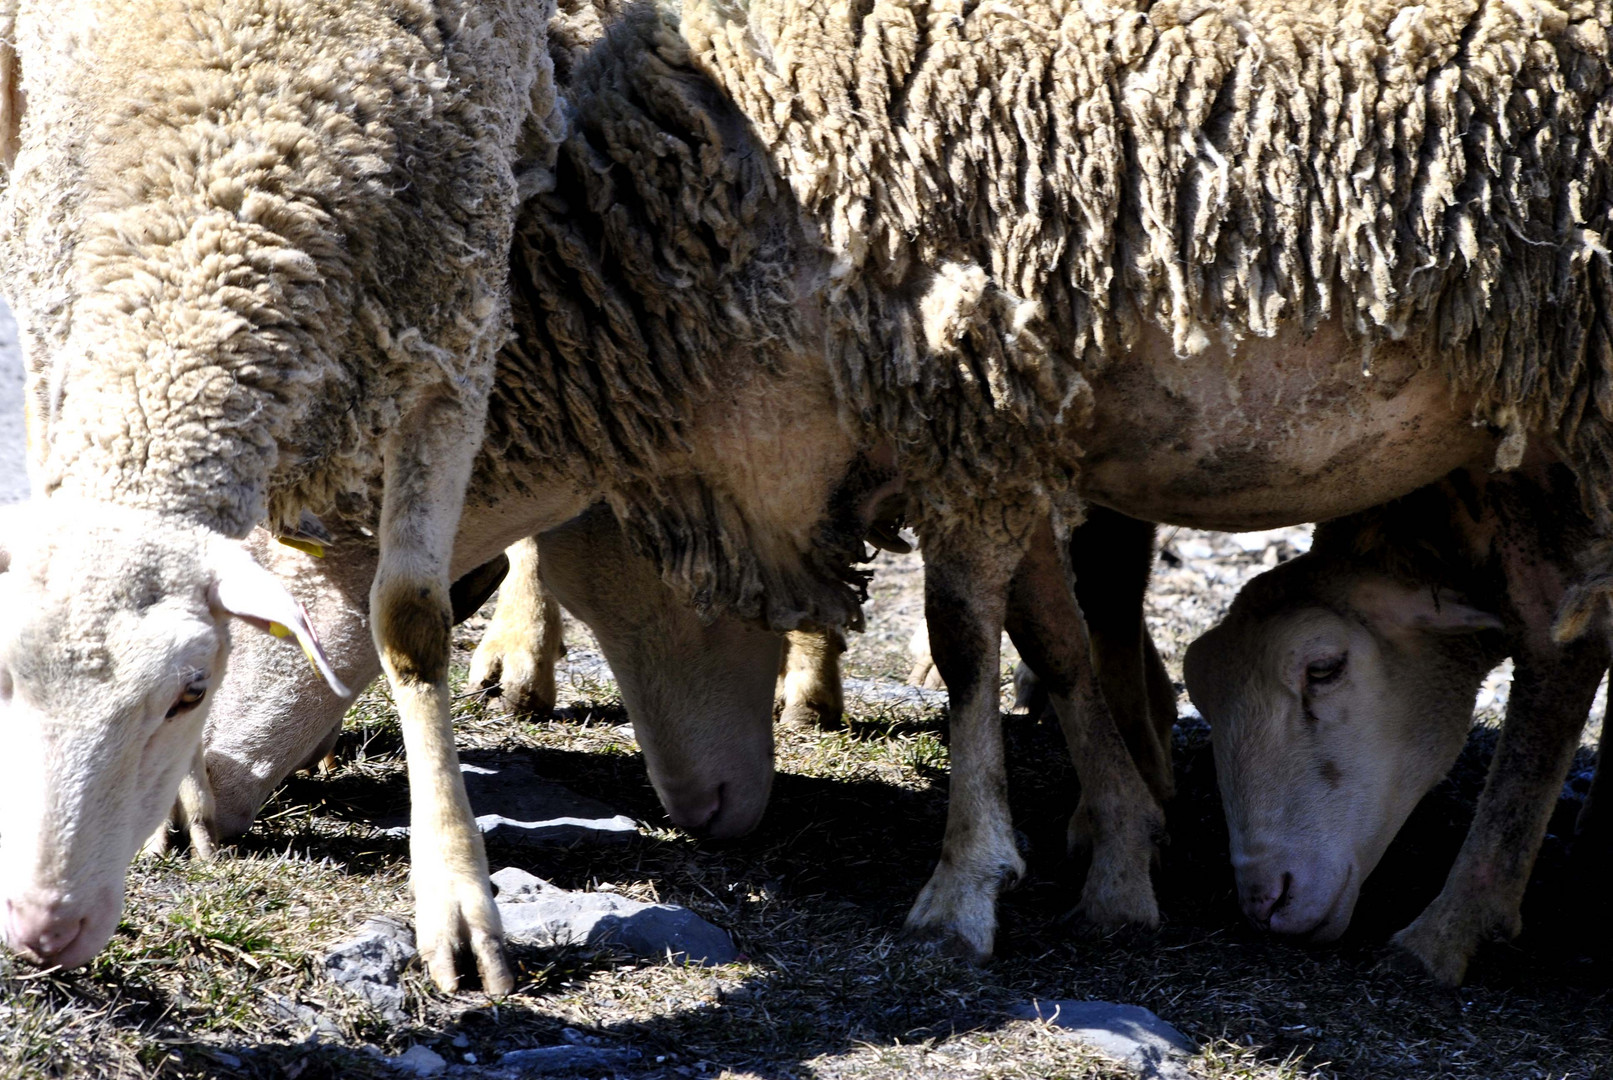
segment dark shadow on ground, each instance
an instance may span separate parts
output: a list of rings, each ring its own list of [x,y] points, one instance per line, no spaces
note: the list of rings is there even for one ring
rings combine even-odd
[[[605,1024],[590,1033],[646,1055],[622,1075],[670,1077],[697,1060],[778,1080],[811,1074],[806,1061],[863,1047],[997,1029],[1013,1006],[1035,998],[1097,998],[1148,1005],[1201,1041],[1220,1036],[1255,1048],[1270,1063],[1300,1052],[1324,1074],[1347,1077],[1596,1075],[1613,1069],[1607,1018],[1613,1000],[1606,890],[1591,887],[1567,850],[1577,798],[1568,785],[1527,898],[1523,938],[1484,950],[1458,993],[1384,967],[1388,938],[1436,895],[1467,826],[1493,744],[1493,732],[1477,729],[1452,776],[1423,801],[1365,888],[1352,928],[1337,945],[1314,950],[1258,934],[1237,912],[1206,728],[1190,725],[1177,734],[1178,795],[1169,809],[1171,835],[1155,877],[1165,924],[1158,933],[1081,937],[1063,919],[1079,892],[1079,872],[1062,854],[1064,827],[1079,791],[1054,724],[1007,717],[1013,815],[1027,847],[1028,880],[1003,899],[999,958],[981,971],[898,940],[904,913],[933,868],[945,819],[945,781],[912,789],[869,779],[833,780],[783,773],[762,826],[750,838],[719,844],[651,838],[624,848],[531,851],[490,844],[492,865],[519,865],[570,889],[654,880],[663,899],[688,905],[732,933],[759,973],[743,985],[640,1020]],[[637,755],[516,748],[541,773],[649,823],[664,820]],[[281,794],[280,804],[318,799],[325,814],[362,818],[395,812],[407,797],[400,776],[298,779]],[[540,985],[499,1007],[523,1015],[531,1031],[557,1026],[543,1007],[550,987],[588,978],[621,959],[572,956],[558,978],[550,950],[521,949],[515,959]],[[314,834],[293,841],[360,865],[376,841]],[[244,844],[282,851],[289,837],[279,832]],[[493,1024],[474,1009],[461,1024]]]

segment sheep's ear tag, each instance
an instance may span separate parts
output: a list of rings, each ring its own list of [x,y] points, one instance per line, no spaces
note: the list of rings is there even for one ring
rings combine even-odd
[[[212,589],[215,606],[279,638],[294,637],[317,672],[337,695],[347,699],[352,694],[336,675],[302,607],[275,576],[252,560],[244,551],[237,548],[221,554],[219,572]]]
[[[306,553],[316,558],[325,558],[325,548],[334,542],[332,535],[315,514],[305,511],[300,516],[296,527],[276,537],[281,544]]]
[[[305,656],[318,674],[324,677],[325,671],[310,644],[288,627],[283,624],[270,621],[268,625],[268,630],[275,638],[282,638],[295,637]]]
[[[307,553],[313,557],[321,559],[325,557],[325,549],[324,545],[316,541],[288,535],[277,537],[278,542],[283,545]]]

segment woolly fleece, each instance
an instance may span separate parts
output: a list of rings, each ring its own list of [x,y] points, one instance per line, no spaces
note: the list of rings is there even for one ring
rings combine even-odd
[[[544,173],[552,153],[554,93],[542,32],[549,11],[543,3],[400,0],[246,0],[222,5],[191,0],[11,4],[1,15],[0,141],[14,165],[0,210],[0,261],[29,367],[28,409],[35,496],[59,492],[171,513],[238,538],[262,520],[277,527],[371,494],[382,436],[428,394],[459,394],[478,404],[491,380],[494,352],[508,335],[507,259],[520,171]]]
[[[519,346],[505,357],[512,395],[489,424],[493,457],[570,462],[579,485],[605,489],[639,541],[696,600],[786,627],[805,621],[856,622],[858,539],[831,519],[798,563],[756,555],[762,530],[731,497],[682,465],[684,424],[735,368],[783,371],[802,353],[829,357],[844,425],[868,445],[893,441],[922,524],[1072,499],[1091,396],[1087,376],[1127,356],[1146,321],[1166,327],[1178,352],[1340,317],[1359,342],[1367,368],[1376,342],[1404,340],[1428,347],[1455,387],[1481,396],[1474,420],[1507,430],[1499,464],[1516,464],[1530,432],[1551,439],[1574,465],[1600,533],[1613,533],[1613,153],[1608,1],[1387,2],[1067,3],[1056,0],[761,0],[609,5],[576,0],[551,28],[570,125],[552,188],[526,205],[515,252]]]

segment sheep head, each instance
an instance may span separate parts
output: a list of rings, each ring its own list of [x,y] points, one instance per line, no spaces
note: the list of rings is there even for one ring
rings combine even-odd
[[[109,940],[121,913],[125,870],[145,839],[164,822],[200,743],[210,695],[223,677],[233,619],[298,640],[335,693],[346,695],[299,606],[280,582],[250,559],[237,543],[204,528],[151,511],[56,499],[22,507],[5,522],[0,585],[0,715],[4,716],[7,753],[0,757],[0,896],[5,940],[12,948],[41,963],[72,967],[87,961]]]
[[[1470,729],[1474,698],[1483,678],[1503,654],[1500,620],[1443,589],[1400,582],[1371,569],[1327,562],[1314,552],[1262,574],[1242,590],[1223,621],[1191,644],[1184,658],[1184,678],[1194,702],[1211,725],[1216,771],[1228,822],[1230,849],[1243,911],[1260,928],[1317,942],[1333,941],[1347,928],[1364,882],[1418,802],[1452,768]]]

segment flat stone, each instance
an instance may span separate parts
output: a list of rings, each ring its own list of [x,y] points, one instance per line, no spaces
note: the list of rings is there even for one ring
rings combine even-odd
[[[1106,1055],[1122,1061],[1146,1080],[1190,1080],[1184,1060],[1196,1053],[1196,1046],[1185,1035],[1144,1007],[1099,1001],[1052,1000],[1016,1007],[1011,1013],[1015,1018],[1041,1020],[1065,1030],[1073,1037]]]
[[[399,1071],[422,1077],[435,1077],[445,1072],[448,1066],[447,1060],[426,1046],[417,1044],[411,1047],[402,1054],[390,1059],[389,1063]]]
[[[594,946],[610,943],[642,958],[711,966],[733,962],[739,955],[728,934],[687,909],[674,905],[644,903],[612,894],[553,890],[511,902],[499,901],[498,908],[507,939],[526,940],[547,946],[571,944]]]
[[[405,925],[385,916],[365,921],[355,937],[337,946],[326,955],[324,965],[328,977],[336,984],[368,1001],[389,1019],[401,1019],[405,995],[400,979],[401,973],[417,954],[412,931]]]
[[[638,837],[638,823],[597,800],[579,794],[562,785],[538,776],[528,764],[489,754],[473,754],[460,764],[479,829],[487,836],[503,842],[529,846],[626,843]],[[410,830],[405,814],[378,823],[387,835],[407,836]]]
[[[551,883],[517,867],[506,867],[490,875],[490,880],[495,888],[495,895],[501,902],[512,902],[530,899],[546,893],[563,891]]]
[[[499,1068],[520,1076],[583,1072],[601,1069],[611,1069],[630,1064],[641,1056],[639,1052],[631,1049],[562,1044],[553,1046],[514,1050],[502,1055],[498,1063]]]
[[[868,706],[877,705],[890,705],[939,710],[947,707],[949,699],[947,691],[943,689],[928,689],[889,679],[867,679],[845,676],[842,680],[842,696],[848,705],[858,703]]]

